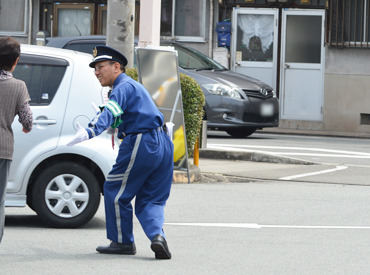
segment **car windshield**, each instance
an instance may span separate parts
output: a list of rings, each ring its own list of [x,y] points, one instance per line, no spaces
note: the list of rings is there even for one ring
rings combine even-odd
[[[198,51],[194,49],[182,47],[178,45],[171,44],[178,52],[178,59],[179,65],[182,69],[193,70],[226,70],[226,68],[221,65],[214,60],[210,58]]]

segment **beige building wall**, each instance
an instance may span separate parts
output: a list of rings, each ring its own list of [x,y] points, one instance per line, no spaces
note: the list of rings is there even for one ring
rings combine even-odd
[[[337,49],[327,48],[326,53],[325,86],[323,116],[323,130],[331,130],[349,132],[370,133],[370,51],[367,49]]]

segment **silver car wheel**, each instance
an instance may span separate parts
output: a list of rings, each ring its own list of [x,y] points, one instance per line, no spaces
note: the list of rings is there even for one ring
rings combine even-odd
[[[89,201],[89,190],[85,182],[80,178],[75,175],[69,174],[62,174],[52,179],[47,185],[45,192],[45,201],[47,206],[52,213],[59,217],[64,218],[71,218],[77,216],[83,212],[87,206]]]

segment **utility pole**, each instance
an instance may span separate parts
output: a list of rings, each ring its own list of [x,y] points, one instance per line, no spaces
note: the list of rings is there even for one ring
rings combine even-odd
[[[106,44],[111,47],[117,50],[125,55],[128,61],[127,67],[132,69],[134,58],[134,40],[135,18],[135,0],[108,0],[107,11],[107,37]]]

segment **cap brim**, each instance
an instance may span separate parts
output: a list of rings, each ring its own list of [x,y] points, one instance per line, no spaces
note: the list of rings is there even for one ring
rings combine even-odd
[[[127,64],[127,60],[126,59],[122,61],[123,60],[117,60],[114,58],[112,59],[101,59],[94,61],[89,64],[89,67],[94,68],[96,63],[104,61],[112,61],[117,62],[123,65],[124,66],[128,65]]]
[[[102,59],[97,60],[90,63],[89,66],[89,67],[94,68],[96,63],[108,60],[112,61],[112,59],[105,58],[107,59],[102,58]]]

